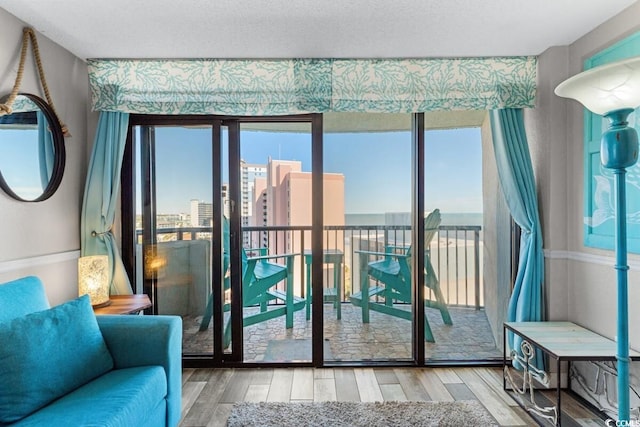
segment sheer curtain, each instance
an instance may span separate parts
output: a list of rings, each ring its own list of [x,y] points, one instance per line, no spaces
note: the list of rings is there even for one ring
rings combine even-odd
[[[129,114],[117,112],[101,112],[91,157],[87,174],[81,218],[81,256],[92,255],[108,255],[109,259],[111,283],[110,293],[116,295],[132,293],[132,288],[125,270],[112,229],[114,223],[120,183],[120,175],[128,127]]]
[[[499,109],[490,111],[491,125],[496,162],[501,186],[513,220],[522,228],[518,270],[507,312],[507,320],[518,322],[543,320],[544,259],[542,237],[538,209],[536,188],[531,160],[524,125],[522,109]],[[509,344],[512,349],[519,349],[521,340],[509,333]],[[542,354],[537,352],[535,360],[538,367],[542,367]]]

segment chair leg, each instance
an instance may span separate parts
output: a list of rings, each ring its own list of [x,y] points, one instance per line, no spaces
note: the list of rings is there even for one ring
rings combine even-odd
[[[334,306],[336,310],[337,319],[340,320],[341,318],[341,296],[342,282],[341,278],[342,276],[342,272],[341,263],[334,263],[334,285],[336,289],[336,295],[334,303]]]
[[[439,281],[431,264],[428,258],[425,262],[426,275],[425,276],[425,283],[428,289],[432,289],[435,294],[437,303],[433,306],[440,311],[444,323],[448,325],[452,325],[452,320],[449,313],[446,302],[442,293],[439,285]]]
[[[213,295],[212,293],[209,297],[208,301],[199,329],[199,331],[204,331],[208,329],[212,314]]]
[[[425,334],[424,332],[425,337],[425,341],[434,343],[435,341],[432,330],[431,331],[430,325],[428,321],[426,313],[425,314]]]
[[[361,288],[362,300],[361,304],[362,314],[362,323],[370,323],[369,308],[369,282],[366,270],[362,270],[361,273]]]
[[[231,320],[230,317],[226,324],[224,329],[223,340],[223,349],[225,349],[229,347],[231,340]]]
[[[443,295],[440,289],[439,285],[436,281],[436,284],[433,289],[438,303],[438,308],[441,314],[444,323],[448,325],[452,325],[452,320],[449,312]]]
[[[311,265],[305,263],[306,275],[306,308],[305,306],[306,314],[306,321],[310,320],[311,316],[312,291],[311,280],[311,274],[310,270]]]
[[[290,285],[288,277],[285,279],[286,293],[286,328],[288,329],[293,328],[293,324],[294,318],[293,320],[294,308],[293,302],[294,297],[293,292],[293,287]]]

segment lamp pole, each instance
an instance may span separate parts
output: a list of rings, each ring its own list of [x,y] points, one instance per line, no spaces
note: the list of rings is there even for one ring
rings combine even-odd
[[[636,131],[628,126],[627,117],[634,109],[619,109],[603,115],[610,120],[609,128],[603,133],[601,141],[601,162],[604,167],[612,170],[614,175],[616,216],[615,221],[615,242],[617,282],[617,373],[618,417],[619,421],[629,421],[630,417],[629,384],[629,348],[628,325],[628,281],[626,211],[626,168],[634,165],[638,158],[638,139]]]
[[[606,117],[609,121],[609,128],[602,134],[601,145],[601,162],[604,167],[612,170],[614,176],[615,216],[615,244],[617,287],[617,377],[618,419],[622,425],[627,425],[630,420],[629,375],[628,282],[626,208],[626,169],[636,164],[638,157],[638,135],[635,129],[628,126],[628,116],[640,106],[640,56],[638,56],[599,66],[582,72],[562,82],[556,87],[555,92],[558,96],[575,99],[593,113]]]

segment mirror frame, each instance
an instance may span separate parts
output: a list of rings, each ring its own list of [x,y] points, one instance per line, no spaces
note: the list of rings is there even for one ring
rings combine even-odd
[[[35,95],[27,93],[20,93],[17,95],[26,97],[39,107],[47,120],[51,133],[55,156],[51,176],[47,186],[39,197],[30,200],[24,199],[15,193],[6,182],[0,169],[0,187],[9,196],[19,201],[26,202],[38,202],[43,201],[51,197],[56,191],[61,183],[64,172],[66,157],[63,132],[58,118],[50,106],[41,98]]]

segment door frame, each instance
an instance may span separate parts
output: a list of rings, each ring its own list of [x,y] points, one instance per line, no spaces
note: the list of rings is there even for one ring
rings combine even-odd
[[[131,114],[121,176],[122,226],[122,258],[130,279],[134,284],[135,272],[136,161],[133,136],[131,130],[136,126],[159,126],[211,125],[213,130],[212,142],[213,182],[212,200],[222,200],[222,176],[214,170],[216,163],[222,171],[222,127],[227,126],[229,130],[229,195],[234,202],[241,200],[240,170],[240,123],[278,122],[311,122],[312,150],[312,297],[312,358],[310,362],[294,363],[243,363],[243,341],[241,279],[241,263],[239,247],[242,243],[240,209],[233,209],[230,220],[230,233],[232,250],[230,254],[231,286],[241,292],[232,292],[231,310],[232,322],[232,351],[225,354],[221,345],[224,326],[222,310],[213,310],[214,349],[213,354],[206,357],[182,355],[185,367],[258,366],[308,366],[321,367],[340,363],[325,363],[324,357],[323,280],[323,173],[323,115],[318,113],[304,115],[257,117],[183,115],[179,116]],[[417,113],[412,115],[412,157],[411,161],[412,177],[412,242],[416,254],[424,251],[424,232],[422,225],[424,218],[424,113]],[[424,268],[422,257],[414,256],[412,260],[413,280],[412,292],[414,299],[412,304],[413,360],[408,362],[384,361],[375,365],[404,366],[425,366],[424,320],[425,312],[423,304],[417,304],[424,299],[424,274],[419,274]],[[222,277],[222,208],[213,211],[214,223],[221,225],[212,229],[212,252],[211,277]],[[142,188],[144,202],[143,213],[154,218],[155,188],[151,184]],[[154,296],[154,282],[144,282],[143,291],[152,297],[153,308],[145,310],[145,314],[157,313],[157,302]],[[211,285],[214,301],[223,302],[222,286]],[[154,171],[149,169],[143,178],[152,182]],[[148,238],[153,240],[154,219]],[[363,363],[348,361],[350,365]]]

